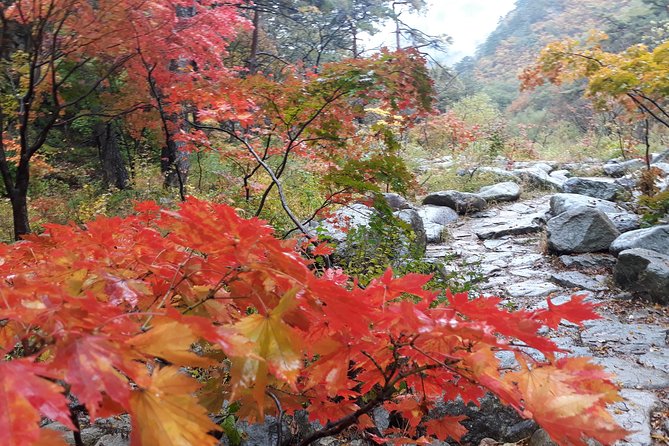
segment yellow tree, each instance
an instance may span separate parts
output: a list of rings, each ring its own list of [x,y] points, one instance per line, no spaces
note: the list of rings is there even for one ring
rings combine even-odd
[[[573,38],[551,43],[542,50],[536,62],[521,73],[522,89],[532,89],[547,82],[558,85],[583,79],[587,82],[585,89],[585,95],[593,100],[595,106],[601,110],[606,110],[614,104],[622,105],[632,119],[642,122],[644,126],[644,141],[647,150],[646,159],[648,163],[649,138],[649,121],[654,121],[669,129],[669,104],[667,100],[669,93],[669,41],[664,41],[653,49],[641,44],[632,46],[619,53],[613,53],[603,50],[601,43],[607,37],[604,33],[593,32],[588,40],[582,43]]]

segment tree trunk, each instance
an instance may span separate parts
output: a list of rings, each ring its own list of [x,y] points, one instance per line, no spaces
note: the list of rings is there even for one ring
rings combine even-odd
[[[95,125],[95,134],[99,151],[99,155],[105,183],[107,187],[114,186],[122,190],[128,188],[129,178],[120,150],[118,138],[118,130],[113,122],[108,123],[99,123]]]
[[[184,144],[180,142],[176,142],[170,135],[162,149],[161,154],[161,170],[164,176],[164,187],[169,188],[178,187],[183,199],[185,196],[185,186],[187,182],[190,166],[190,153],[181,150]]]
[[[257,56],[259,44],[260,13],[259,9],[255,7],[253,14],[252,22],[253,24],[253,28],[251,45],[249,58],[247,60],[247,68],[250,75],[256,74],[259,68]]]
[[[5,183],[6,188],[9,195],[12,208],[13,217],[14,235],[15,240],[20,240],[22,236],[31,232],[28,215],[27,198],[30,173],[29,170],[29,165],[27,160],[22,159],[19,163],[16,173],[16,179],[13,186]]]
[[[20,190],[16,189],[10,193],[10,199],[12,207],[13,218],[14,236],[14,240],[20,240],[22,236],[31,232],[28,218],[27,197],[27,190]]]

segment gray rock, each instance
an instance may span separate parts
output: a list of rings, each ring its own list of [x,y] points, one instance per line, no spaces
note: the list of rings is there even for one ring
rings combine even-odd
[[[669,163],[665,162],[658,162],[660,163],[655,163],[651,166],[661,170],[664,174],[665,175],[669,175]]]
[[[413,206],[407,201],[407,199],[398,194],[394,193],[384,193],[383,195],[387,203],[391,208],[391,209],[396,211],[398,210],[409,209]]]
[[[607,289],[606,285],[602,281],[579,272],[569,271],[571,272],[560,272],[551,274],[550,280],[558,285],[567,288],[577,288],[592,291],[602,291]]]
[[[555,163],[551,162],[541,161],[529,161],[525,162],[523,161],[515,161],[514,164],[514,169],[534,168],[542,170],[548,173],[553,171],[555,167]]]
[[[404,209],[394,213],[394,215],[406,223],[410,225],[417,238],[412,243],[417,246],[420,252],[424,253],[427,243],[427,238],[426,231],[424,227],[422,219],[416,210],[410,209]]]
[[[645,167],[645,161],[638,159],[630,160],[619,162],[613,160],[606,163],[603,167],[604,172],[608,175],[614,177],[620,177],[630,172],[641,169]]]
[[[443,206],[425,205],[420,207],[417,211],[425,224],[429,222],[445,226],[458,220],[458,213],[449,207]]]
[[[372,216],[376,211],[370,207],[360,203],[353,203],[335,211],[332,217],[320,223],[319,227],[321,231],[331,238],[338,242],[346,240],[347,232],[341,228],[354,228],[362,226],[368,226]]]
[[[625,440],[616,444],[635,446],[650,446],[654,444],[651,434],[651,418],[652,412],[658,401],[657,396],[653,393],[645,391],[628,389],[623,389],[621,392],[624,401],[615,404],[611,407],[615,420],[624,428],[631,432]]]
[[[519,179],[517,175],[510,171],[496,167],[481,166],[476,171],[491,173],[501,178],[506,178],[510,180]]]
[[[606,179],[584,178],[575,177],[567,180],[563,185],[563,191],[566,193],[571,193],[583,195],[604,200],[613,201],[623,190],[623,188],[612,181],[604,180]]]
[[[548,163],[544,162],[538,162],[531,166],[532,167],[537,168],[543,170],[547,173],[551,173],[554,169],[554,166]]]
[[[462,439],[462,444],[473,444],[477,445],[485,438],[493,438],[502,442],[517,442],[530,436],[538,427],[533,421],[522,419],[515,410],[500,403],[498,399],[488,394],[480,400],[480,407],[471,403],[466,405],[459,401],[452,401],[444,403],[438,403],[434,410],[427,416],[431,419],[438,419],[444,416],[463,415],[467,417],[462,423],[469,431]]]
[[[429,205],[446,206],[456,211],[460,214],[470,213],[483,210],[487,205],[486,200],[475,194],[450,190],[446,191],[442,191],[429,194],[423,201],[423,204]]]
[[[556,216],[574,207],[582,206],[596,208],[607,214],[620,214],[628,212],[625,209],[612,202],[577,194],[560,193],[552,196],[550,200],[550,213]]]
[[[584,345],[594,348],[609,350],[618,353],[640,355],[666,346],[666,331],[658,326],[647,324],[625,324],[615,321],[599,319],[591,321],[585,322],[585,328],[581,333],[581,339]]]
[[[559,257],[560,261],[568,268],[576,267],[579,268],[606,268],[613,267],[617,261],[612,255],[606,254],[584,253],[586,254],[572,255],[563,255]]]
[[[521,192],[520,186],[517,183],[509,181],[489,186],[482,187],[477,195],[478,195],[488,201],[502,202],[503,201],[515,201],[520,198]]]
[[[129,446],[130,442],[128,437],[124,435],[120,434],[107,434],[100,438],[95,444],[95,446]]]
[[[594,362],[603,366],[610,373],[615,375],[613,382],[618,382],[622,387],[636,389],[662,389],[669,386],[669,374],[663,372],[658,370],[640,366],[637,362],[616,357],[595,357]]]
[[[617,254],[624,250],[635,248],[640,248],[652,250],[661,253],[669,253],[669,225],[661,225],[649,228],[636,230],[624,233],[617,238],[611,245],[610,249],[612,253]]]
[[[611,221],[621,233],[623,233],[639,229],[640,225],[640,217],[635,214],[624,212],[626,213],[607,213],[607,215]]]
[[[509,267],[516,268],[525,267],[529,267],[533,266],[544,259],[544,256],[540,254],[533,254],[529,253],[531,254],[527,254],[513,258],[508,265]]]
[[[431,222],[425,222],[423,223],[426,236],[427,243],[439,243],[444,241],[444,235],[445,227],[439,224]]]
[[[666,150],[659,154],[654,154],[652,158],[652,163],[669,162],[669,150]]]
[[[652,350],[642,355],[638,358],[639,363],[646,367],[657,369],[669,374],[669,348],[653,348]]]
[[[372,412],[372,417],[374,421],[375,426],[376,426],[382,434],[388,428],[390,424],[390,413],[384,407],[380,406],[375,408]]]
[[[541,429],[535,431],[531,437],[529,441],[529,446],[557,446],[557,443],[554,442],[545,430]]]
[[[640,248],[635,248],[623,251],[619,253],[617,262],[614,272],[614,278],[616,282],[621,288],[639,293],[655,302],[665,305],[669,305],[669,256],[662,254],[658,252]]]
[[[628,190],[632,190],[636,188],[638,184],[638,177],[634,174],[629,174],[622,177],[616,178],[615,181],[616,184]]]
[[[538,187],[561,191],[563,182],[558,178],[549,176],[545,170],[534,167],[529,168],[517,169],[512,171],[517,177],[531,185]]]
[[[549,220],[547,226],[548,246],[551,251],[558,253],[576,253],[595,252],[608,250],[611,243],[620,233],[604,213],[598,209],[586,207],[577,207],[563,213]]]
[[[526,218],[504,224],[500,224],[495,222],[491,224],[481,225],[474,228],[474,231],[480,240],[495,239],[510,235],[519,235],[539,232],[543,230],[543,225],[533,219]]]
[[[242,421],[237,422],[236,427],[239,431],[243,432],[245,439],[243,443],[244,446],[264,446],[276,444],[278,435],[278,425],[275,417],[267,416],[265,419],[264,423],[256,423],[252,424]],[[285,422],[282,426],[282,434],[284,439],[290,438],[290,432]]]
[[[507,294],[511,297],[543,297],[560,290],[560,288],[553,283],[534,280],[531,280],[509,285],[506,289]]]

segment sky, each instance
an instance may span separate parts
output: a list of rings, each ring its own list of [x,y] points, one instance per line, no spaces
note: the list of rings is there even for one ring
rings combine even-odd
[[[444,60],[451,64],[457,62],[463,57],[473,55],[478,45],[484,42],[487,36],[495,29],[500,17],[511,11],[516,0],[430,0],[426,12],[421,15],[415,15],[409,16],[407,12],[402,15],[402,20],[422,31],[432,35],[446,34],[452,37],[453,41]],[[383,31],[365,41],[365,47],[385,46],[394,47],[393,24],[388,24]]]

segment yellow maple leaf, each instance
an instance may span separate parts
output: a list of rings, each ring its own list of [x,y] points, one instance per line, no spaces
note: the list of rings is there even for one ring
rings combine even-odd
[[[131,396],[131,407],[132,423],[131,446],[188,446],[192,445],[207,446],[214,446],[219,443],[216,438],[208,434],[211,431],[217,431],[221,429],[210,420],[204,408],[198,404],[193,394],[200,386],[196,381],[179,372],[177,367],[166,367],[154,371],[148,388],[135,390]]]

